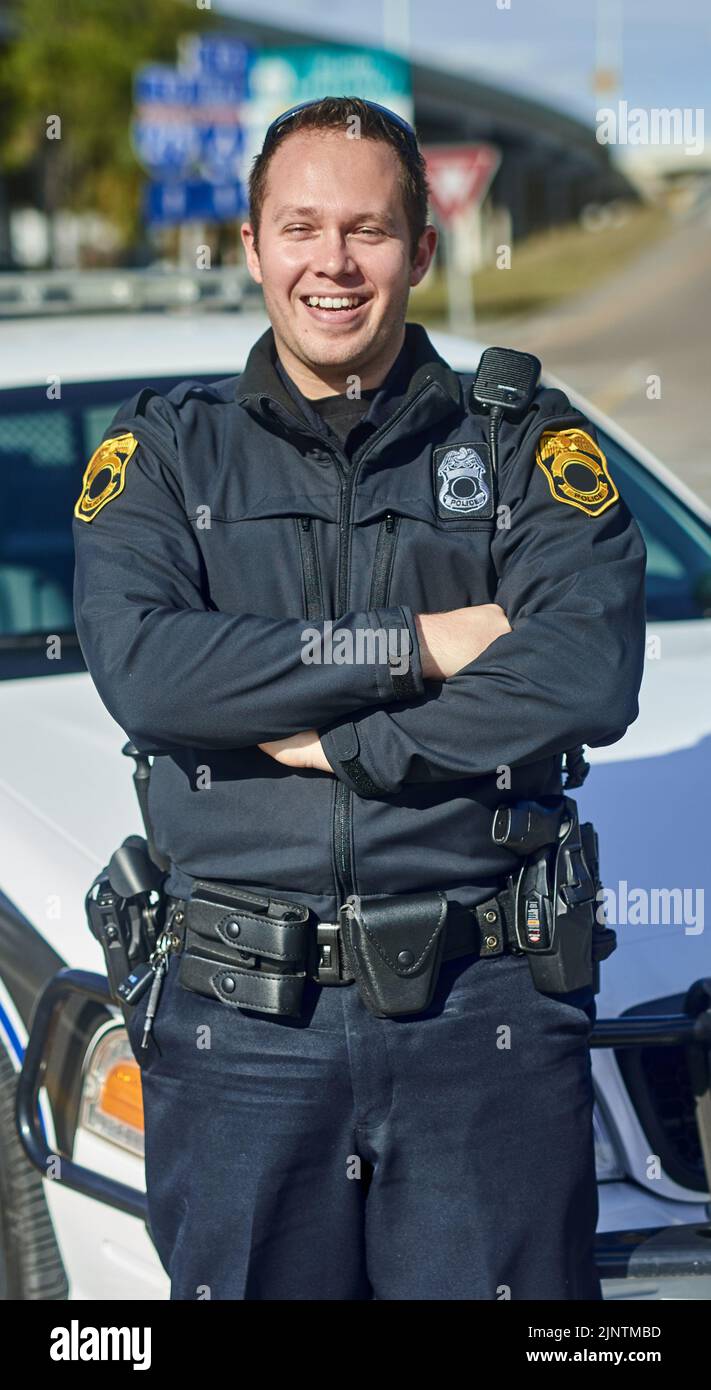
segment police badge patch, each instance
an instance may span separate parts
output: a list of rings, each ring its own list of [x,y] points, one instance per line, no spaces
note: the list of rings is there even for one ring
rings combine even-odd
[[[81,493],[75,505],[74,514],[77,518],[90,523],[97,513],[123,490],[126,466],[139,443],[130,432],[105,441],[96,449],[88,464],[83,477]]]
[[[494,516],[494,492],[489,447],[483,442],[444,446],[433,450],[433,475],[435,502],[438,519],[462,523],[479,520],[491,520]]]
[[[559,431],[543,431],[537,446],[535,461],[545,474],[551,491],[556,500],[572,505],[592,516],[597,516],[619,498],[619,493],[609,473],[606,456],[587,431],[573,428]]]

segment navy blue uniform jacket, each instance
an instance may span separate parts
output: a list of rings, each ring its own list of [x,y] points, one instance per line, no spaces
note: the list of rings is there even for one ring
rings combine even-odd
[[[497,479],[487,453],[488,417],[470,410],[471,374],[455,373],[436,352],[422,327],[406,325],[413,372],[402,398],[348,462],[337,444],[300,415],[277,373],[271,328],[254,345],[242,374],[209,387],[188,381],[162,395],[146,388],[118,411],[89,467],[75,511],[75,618],[87,666],[106,708],[138,747],[154,755],[149,801],[157,845],[172,861],[168,889],[185,897],[195,876],[214,877],[293,896],[331,921],[345,895],[441,889],[464,905],[482,901],[498,889],[517,858],[491,841],[492,809],[502,801],[559,792],[563,752],[575,745],[614,743],[637,716],[644,650],[644,542],[599,453],[595,429],[558,389],[540,387],[523,419],[501,425]],[[503,608],[513,629],[445,682],[423,681],[414,615],[495,601]],[[255,745],[316,727],[335,774],[283,767]],[[304,660],[306,636],[324,635],[320,661]]]

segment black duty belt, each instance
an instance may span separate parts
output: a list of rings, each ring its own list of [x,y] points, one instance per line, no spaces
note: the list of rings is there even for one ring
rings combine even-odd
[[[273,1014],[299,1015],[305,979],[327,986],[357,984],[374,1013],[409,1012],[408,995],[414,1012],[426,1006],[420,1000],[431,996],[440,962],[472,954],[484,959],[522,952],[515,930],[514,893],[510,878],[504,890],[472,908],[446,899],[444,893],[420,893],[352,898],[339,910],[339,923],[320,921],[307,906],[222,881],[195,880],[190,899],[167,897],[165,922],[182,954],[179,970],[180,982],[187,988],[232,1005]],[[381,994],[378,972],[387,953],[401,1006],[394,1005],[387,993]],[[362,933],[356,942],[352,927],[355,919]],[[419,983],[428,972],[432,977],[428,988]],[[369,950],[375,965],[370,970]]]

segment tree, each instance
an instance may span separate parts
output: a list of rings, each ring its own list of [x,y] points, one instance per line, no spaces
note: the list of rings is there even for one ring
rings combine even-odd
[[[31,169],[39,207],[50,215],[60,209],[99,211],[115,225],[124,246],[134,241],[140,223],[140,197],[144,176],[131,147],[132,86],[135,69],[145,62],[175,62],[178,36],[213,26],[211,11],[177,0],[13,0],[7,12],[8,23],[15,35],[4,52],[0,51],[0,105],[4,114],[0,136],[0,169],[11,176]]]

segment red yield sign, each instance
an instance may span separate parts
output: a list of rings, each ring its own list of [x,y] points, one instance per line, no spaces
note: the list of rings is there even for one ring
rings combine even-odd
[[[482,204],[500,162],[500,152],[492,146],[484,144],[429,145],[423,148],[431,194],[431,203],[442,222],[446,224],[469,207]]]

